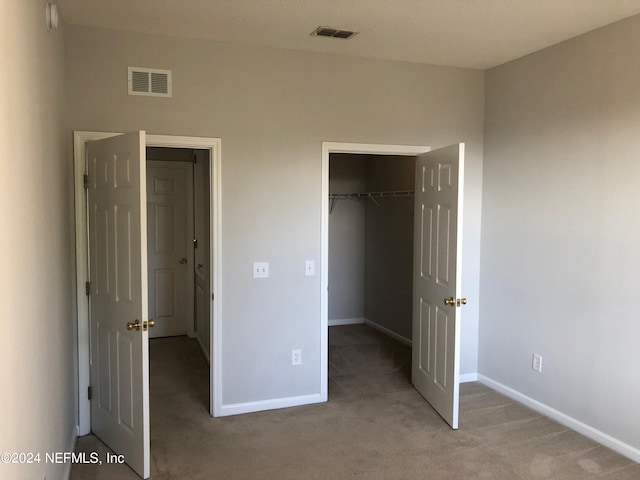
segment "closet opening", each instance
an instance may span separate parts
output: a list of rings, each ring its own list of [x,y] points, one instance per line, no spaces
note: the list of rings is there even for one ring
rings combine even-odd
[[[176,405],[155,405],[153,401],[157,393],[168,394],[188,391],[189,400],[209,410],[210,316],[209,294],[211,282],[209,269],[210,261],[210,174],[211,162],[208,150],[187,148],[147,147],[147,230],[148,298],[149,318],[155,319],[155,326],[149,330],[151,408],[156,412],[161,409],[175,409]]]
[[[411,368],[414,218],[415,156],[344,153],[329,153],[328,242],[328,398],[332,400],[380,391],[411,389]]]

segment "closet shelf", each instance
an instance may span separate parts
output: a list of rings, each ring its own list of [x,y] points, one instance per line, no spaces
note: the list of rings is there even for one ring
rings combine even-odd
[[[365,192],[363,193],[330,193],[329,196],[330,199],[341,199],[364,198],[391,197],[414,196],[414,190],[398,190],[396,191]]]
[[[375,198],[390,197],[406,197],[415,195],[413,190],[396,190],[394,191],[381,191],[375,192],[353,193],[329,193],[329,199],[331,200],[330,211],[330,215],[333,210],[336,200],[367,198],[373,201],[377,205],[379,205]]]

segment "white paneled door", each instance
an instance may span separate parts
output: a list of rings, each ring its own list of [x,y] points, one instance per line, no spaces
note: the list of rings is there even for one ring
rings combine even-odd
[[[148,323],[145,131],[89,142],[87,147],[90,295],[90,339],[91,419],[92,431],[115,452],[124,456],[125,461],[144,479],[150,475]]]
[[[148,161],[147,166],[148,261],[149,297],[149,316],[155,320],[155,327],[149,332],[150,338],[183,335],[193,335],[193,315],[194,305],[193,282],[193,211],[191,207],[192,202],[193,164],[184,162]]]
[[[414,246],[413,337],[412,380],[415,387],[433,407],[454,429],[458,428],[459,386],[460,307],[467,301],[461,297],[462,204],[464,152],[464,144],[457,144],[417,156],[416,167]]]

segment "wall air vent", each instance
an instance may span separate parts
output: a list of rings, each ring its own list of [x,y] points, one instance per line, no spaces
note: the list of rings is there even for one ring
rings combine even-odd
[[[349,39],[356,35],[358,32],[351,31],[332,28],[330,27],[324,27],[320,26],[314,30],[311,34],[311,36],[317,36],[335,38],[345,39]]]
[[[129,95],[142,95],[147,96],[172,97],[172,72],[169,70],[153,69],[137,67],[128,67],[128,91]]]

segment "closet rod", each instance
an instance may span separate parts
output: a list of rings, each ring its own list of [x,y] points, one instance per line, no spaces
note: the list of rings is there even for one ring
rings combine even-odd
[[[347,199],[368,198],[378,206],[380,205],[374,198],[387,197],[405,197],[414,195],[414,190],[398,190],[396,191],[384,191],[376,192],[354,193],[337,193],[329,194],[329,198],[331,199],[331,203],[329,213],[331,214],[335,205],[335,201],[339,199]]]
[[[410,196],[414,195],[414,190],[398,190],[396,191],[383,191],[375,192],[353,193],[335,193],[329,194],[329,198],[343,199],[356,198],[388,197],[397,197]]]

